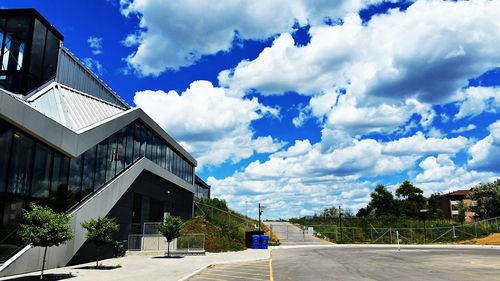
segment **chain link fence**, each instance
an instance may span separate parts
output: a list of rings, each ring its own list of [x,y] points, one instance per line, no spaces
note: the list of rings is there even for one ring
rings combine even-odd
[[[360,243],[383,244],[394,244],[398,243],[398,238],[400,244],[418,244],[447,242],[451,242],[472,239],[488,235],[492,233],[498,233],[500,228],[500,217],[499,217],[462,225],[442,227],[432,227],[428,228],[424,227],[414,228],[390,228],[358,227],[341,227],[337,225],[310,225],[302,226],[304,233],[309,233],[313,232],[316,237],[325,239],[335,243]],[[280,233],[279,236],[285,235],[296,235],[300,240],[300,236],[295,232],[288,231],[285,233]],[[308,235],[303,235],[305,240]]]

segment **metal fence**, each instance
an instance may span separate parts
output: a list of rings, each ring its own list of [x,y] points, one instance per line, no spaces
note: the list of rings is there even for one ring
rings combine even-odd
[[[168,244],[164,236],[157,234],[131,234],[128,238],[128,251],[162,251],[167,250]],[[202,233],[198,234],[186,234],[182,235],[178,238],[173,240],[170,244],[170,251],[173,252],[189,254],[200,253],[204,253],[205,237],[206,236]]]
[[[356,227],[342,227],[335,225],[311,225],[303,226],[298,232],[296,227],[283,229],[278,229],[273,226],[272,231],[284,240],[292,239],[296,241],[307,241],[310,237],[312,233],[317,237],[329,240],[336,243],[361,243],[384,244],[394,244],[398,243],[405,244],[423,244],[428,243],[451,242],[476,238],[493,233],[498,233],[500,228],[500,217],[490,219],[467,224],[452,226],[424,228],[392,228]]]

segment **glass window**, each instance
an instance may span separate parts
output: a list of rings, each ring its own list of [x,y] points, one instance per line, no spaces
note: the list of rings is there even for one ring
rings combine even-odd
[[[147,133],[145,128],[141,125],[140,126],[140,133],[141,131],[140,137],[141,141],[140,152],[140,156],[146,156],[146,149]]]
[[[56,74],[58,55],[60,41],[49,31],[47,34],[45,49],[44,57],[43,70],[43,75],[42,80],[44,82],[55,76]]]
[[[48,148],[38,143],[37,142],[36,147],[35,156],[33,168],[33,172],[31,193],[32,197],[43,199],[47,199],[49,197],[50,181],[50,169],[52,165],[52,151]]]
[[[58,153],[54,153],[53,163],[52,178],[51,190],[50,195],[50,199],[52,203],[53,208],[58,211],[65,211],[68,206],[66,204],[68,188],[68,179],[69,165],[70,159]]]
[[[127,126],[126,133],[126,139],[125,144],[126,142],[125,157],[125,165],[126,167],[130,165],[133,161],[134,145],[134,124],[129,124],[131,125]]]
[[[47,28],[41,23],[37,20],[35,20],[34,30],[33,37],[31,52],[30,67],[30,73],[36,77],[37,79],[41,79],[42,77],[43,58],[45,45],[45,41],[47,32]]]
[[[170,147],[167,146],[167,155],[166,162],[167,160],[166,167],[167,165],[167,169],[170,173],[172,171],[171,168],[171,162],[172,164],[171,157],[171,151]]]
[[[151,156],[150,160],[156,163],[157,163],[157,139],[151,132],[150,136],[151,135],[150,139],[151,141]]]
[[[146,131],[146,140],[147,144],[146,149],[146,156],[149,160],[153,160],[152,157],[152,153],[153,149],[152,140],[153,136],[151,132],[150,131]]]
[[[107,182],[112,179],[115,175],[116,171],[117,149],[117,138],[118,133],[114,133],[109,139],[108,150],[107,163],[106,182]]]
[[[4,17],[0,17],[0,69],[3,65],[3,61],[2,57],[3,51],[3,43],[6,27],[6,18]]]
[[[124,168],[125,149],[126,145],[126,127],[121,129],[118,133],[117,145],[116,166],[116,174],[119,174]]]
[[[166,146],[162,141],[160,144],[160,152],[161,150],[160,157],[160,163],[161,167],[166,168]]]
[[[138,123],[134,123],[134,144],[133,157],[134,161],[138,159],[140,157],[141,143],[141,128],[139,124]]]
[[[108,138],[97,145],[96,169],[95,177],[95,181],[94,185],[95,189],[97,189],[104,185],[104,184],[106,180],[106,170],[108,147]]]
[[[10,165],[11,168],[8,177],[8,190],[13,193],[18,193],[28,195],[31,177],[31,170],[33,158],[34,146],[34,141],[20,133],[16,131],[14,134],[14,140]]]
[[[10,16],[7,21],[7,27],[4,46],[2,59],[3,59],[0,70],[15,71],[21,69],[23,65],[24,53],[28,35],[29,29],[29,19],[26,17]]]
[[[82,187],[81,198],[83,198],[87,195],[93,192],[94,183],[94,179],[96,163],[96,158],[97,146],[95,146],[85,152],[84,157],[83,164]]]
[[[68,205],[71,206],[80,200],[80,192],[82,177],[82,172],[83,164],[82,166],[83,158],[83,154],[75,158],[71,159],[70,164],[69,182],[67,198],[68,198]]]
[[[7,172],[11,147],[12,137],[13,131],[11,127],[6,123],[5,123],[0,120],[0,192],[4,192],[6,183]]]

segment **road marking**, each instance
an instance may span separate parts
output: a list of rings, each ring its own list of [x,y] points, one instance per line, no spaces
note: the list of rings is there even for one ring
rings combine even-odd
[[[269,279],[270,281],[274,281],[273,275],[272,264],[272,260],[270,257],[269,262]]]
[[[245,277],[234,275],[220,274],[208,272],[204,274],[207,275],[213,275],[225,277],[237,278],[239,279],[252,280],[265,281],[265,279],[260,279],[248,277]]]

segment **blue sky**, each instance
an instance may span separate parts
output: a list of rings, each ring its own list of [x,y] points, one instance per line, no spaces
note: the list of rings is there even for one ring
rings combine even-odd
[[[354,210],[364,206],[376,184],[385,184],[392,190],[406,178],[429,194],[470,187],[500,177],[500,53],[500,24],[497,18],[500,1],[451,2],[437,1],[402,1],[387,2],[375,0],[329,1],[245,1],[241,0],[209,1],[112,0],[44,1],[2,0],[0,7],[35,7],[66,37],[63,43],[131,105],[141,107],[198,159],[197,173],[213,186],[213,195],[227,200],[230,206],[244,213],[247,201],[250,215],[255,215],[258,201],[267,206],[265,217],[274,218],[313,214],[327,207],[341,205]]]

